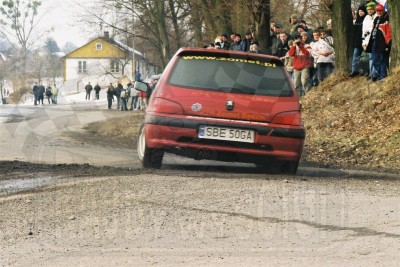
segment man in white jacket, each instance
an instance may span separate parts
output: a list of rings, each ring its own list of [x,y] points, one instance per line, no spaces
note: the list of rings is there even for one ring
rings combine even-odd
[[[363,49],[368,53],[369,59],[369,74],[367,75],[367,79],[370,79],[373,71],[372,63],[372,59],[371,48],[369,45],[370,37],[371,37],[371,33],[373,29],[374,20],[376,17],[376,12],[375,7],[376,9],[376,3],[374,2],[371,2],[366,5],[367,10],[367,14],[363,22],[362,33],[362,39],[363,37],[362,45]]]

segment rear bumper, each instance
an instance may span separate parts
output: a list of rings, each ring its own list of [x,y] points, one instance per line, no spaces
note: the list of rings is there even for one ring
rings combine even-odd
[[[280,160],[299,160],[303,149],[305,136],[305,129],[301,126],[277,125],[266,123],[211,118],[187,116],[180,116],[169,117],[146,114],[145,127],[146,143],[149,148],[162,148],[167,150],[174,148],[183,148],[225,152],[266,156],[270,156]],[[253,129],[256,133],[254,143],[246,143],[229,141],[213,140],[198,138],[198,130],[200,125],[207,125],[248,129]]]

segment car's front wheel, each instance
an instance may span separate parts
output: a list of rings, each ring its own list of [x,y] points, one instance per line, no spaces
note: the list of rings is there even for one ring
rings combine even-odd
[[[139,159],[142,163],[143,168],[154,168],[158,169],[161,167],[164,154],[164,151],[161,149],[151,148],[147,147],[145,133],[145,126],[143,123],[140,128],[137,143],[137,151]]]

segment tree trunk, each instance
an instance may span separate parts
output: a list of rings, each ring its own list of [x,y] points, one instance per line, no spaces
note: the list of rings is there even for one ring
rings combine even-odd
[[[254,18],[255,32],[254,36],[259,42],[260,47],[265,53],[269,54],[270,51],[268,51],[271,45],[270,36],[270,26],[269,28],[270,20],[270,0],[262,0],[254,4]]]
[[[396,67],[400,66],[400,0],[388,0],[389,8],[389,13],[390,17],[389,17],[392,33],[392,48],[390,54],[391,61],[390,64],[390,68],[392,69]]]
[[[351,8],[351,1],[345,0],[334,0],[332,7],[332,15],[333,33],[335,52],[335,71],[340,71],[349,72],[351,68],[352,55],[353,49],[353,37],[352,33],[353,28]]]
[[[174,29],[175,35],[175,40],[176,48],[178,49],[183,46],[182,45],[181,40],[182,40],[180,27],[179,26],[178,20],[178,16],[176,12],[174,2],[176,1],[170,0],[169,1],[169,6],[171,14],[171,17]]]

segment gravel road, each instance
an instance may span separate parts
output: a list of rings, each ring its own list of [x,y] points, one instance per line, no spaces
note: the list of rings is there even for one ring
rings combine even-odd
[[[161,170],[143,170],[135,159],[134,151],[89,144],[58,131],[44,116],[52,115],[50,121],[63,122],[63,129],[82,133],[85,123],[120,115],[118,111],[88,110],[83,109],[71,111],[48,107],[40,112],[28,108],[19,110],[19,116],[31,118],[0,124],[0,135],[9,139],[1,142],[0,207],[0,266],[200,266],[344,266],[397,266],[400,259],[400,184],[398,175],[314,169],[302,166],[298,176],[285,176],[257,173],[252,165],[236,165],[208,162],[197,162],[171,156]],[[32,183],[29,188],[13,191],[5,186]],[[51,137],[52,143],[41,141],[46,136]],[[37,151],[45,151],[39,159]],[[72,116],[76,119],[72,128]]]

